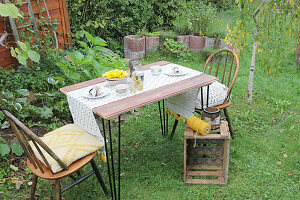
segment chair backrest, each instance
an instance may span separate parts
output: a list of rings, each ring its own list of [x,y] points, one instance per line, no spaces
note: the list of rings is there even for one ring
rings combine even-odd
[[[229,49],[222,49],[215,52],[211,55],[209,57],[207,60],[203,69],[203,72],[214,76],[218,77],[220,82],[228,87],[227,96],[224,103],[229,100],[232,89],[238,74],[240,65],[239,63],[239,59],[236,53]]]
[[[9,112],[6,110],[2,110],[4,114],[7,118],[10,124],[12,129],[21,145],[29,160],[36,169],[39,168],[42,173],[44,173],[43,167],[41,165],[31,146],[29,142],[29,138],[30,139],[40,156],[41,157],[48,168],[51,169],[49,163],[45,157],[41,150],[41,148],[51,156],[62,168],[67,170],[68,168],[61,160],[40,138],[21,122]]]

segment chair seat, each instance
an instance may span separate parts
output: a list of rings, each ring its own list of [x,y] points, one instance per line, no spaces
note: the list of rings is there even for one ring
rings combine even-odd
[[[212,107],[220,105],[222,105],[227,95],[228,87],[225,85],[218,82],[213,82],[209,87],[209,92],[208,107]],[[201,110],[205,108],[206,108],[207,102],[207,87],[203,87],[203,107],[202,109],[201,102],[201,90],[200,90],[198,95],[197,96],[195,106],[197,110]]]
[[[104,143],[93,136],[89,134],[74,124],[68,124],[66,125],[46,134],[40,138],[59,158],[66,166],[68,166],[77,160],[96,151],[104,146]],[[50,165],[53,173],[56,173],[64,169],[50,156],[43,148],[42,151]],[[40,161],[46,165],[46,164],[31,141],[30,142],[31,147],[35,153],[35,154]]]
[[[27,165],[28,167],[31,171],[33,173],[39,177],[47,179],[57,179],[62,178],[68,176],[77,171],[86,165],[93,159],[96,154],[96,152],[94,152],[72,163],[68,168],[68,170],[64,170],[56,173],[54,173],[46,166],[41,162],[39,161],[40,165],[41,163],[42,168],[44,171],[44,173],[43,174],[39,168],[35,168],[33,164],[27,158]]]
[[[225,104],[221,104],[214,107],[217,107],[221,110],[230,106],[231,105],[231,101],[229,100],[230,101],[223,103]]]

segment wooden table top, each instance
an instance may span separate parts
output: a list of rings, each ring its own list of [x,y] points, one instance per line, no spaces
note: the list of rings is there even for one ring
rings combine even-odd
[[[158,88],[151,90],[113,102],[97,107],[93,108],[93,112],[97,115],[104,119],[109,119],[113,117],[137,108],[159,101],[167,98],[173,96],[180,94],[192,89],[208,85],[218,80],[218,78],[210,75],[204,74],[203,74],[183,80]],[[63,94],[67,94],[69,92],[86,87],[99,83],[104,82],[106,78],[99,78],[68,86],[61,88],[60,90]],[[154,63],[143,66],[142,69],[145,70],[149,69],[152,65],[162,65],[160,66],[166,65],[171,63],[163,60],[158,62]]]

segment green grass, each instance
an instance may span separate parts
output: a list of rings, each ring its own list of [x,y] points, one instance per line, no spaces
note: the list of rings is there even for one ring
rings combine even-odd
[[[232,93],[232,105],[229,110],[235,132],[235,139],[231,141],[228,185],[222,187],[215,185],[202,185],[188,186],[183,183],[183,137],[184,125],[180,122],[173,140],[161,135],[158,109],[156,104],[150,105],[138,110],[138,116],[133,117],[122,124],[122,142],[121,189],[122,199],[264,199],[300,199],[299,171],[300,167],[299,158],[299,87],[299,68],[294,61],[294,53],[288,56],[277,75],[269,76],[257,66],[255,73],[253,103],[250,105],[246,103],[247,89],[250,61],[249,51],[243,50],[240,57],[241,66],[239,75]],[[106,199],[95,177],[91,178],[63,194],[64,199]],[[166,60],[196,69],[201,70],[205,61],[196,55],[186,58],[180,58],[164,57],[157,53],[153,53],[143,60],[143,64],[155,62],[161,60]],[[9,190],[1,185],[0,199],[24,199],[29,193],[29,186],[22,187],[20,191],[13,189]],[[41,199],[54,198],[54,185],[49,181],[42,180],[37,191],[41,195]],[[97,158],[97,162],[107,185],[109,187],[108,178],[106,172],[106,165]],[[114,129],[114,139],[115,145],[117,129]],[[173,121],[170,120],[170,130]],[[136,142],[140,145],[135,148]]]

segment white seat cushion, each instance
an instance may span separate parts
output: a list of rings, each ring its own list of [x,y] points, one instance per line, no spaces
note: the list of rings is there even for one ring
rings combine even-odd
[[[212,107],[218,105],[223,104],[225,99],[227,95],[228,87],[218,82],[213,82],[209,87],[209,94],[208,107]],[[207,87],[203,87],[203,109],[206,108],[207,102]],[[198,95],[197,95],[195,107],[197,108],[195,109],[202,109],[201,104],[201,90],[200,90]]]
[[[84,157],[89,154],[94,152],[103,147],[103,143],[95,137],[89,134],[74,124],[68,124],[66,125],[46,134],[40,138],[64,163],[68,166],[77,160]],[[55,173],[64,169],[47,153],[39,146],[51,167],[52,172]],[[39,160],[45,164],[43,160],[35,147],[30,140],[30,144],[35,154]]]

